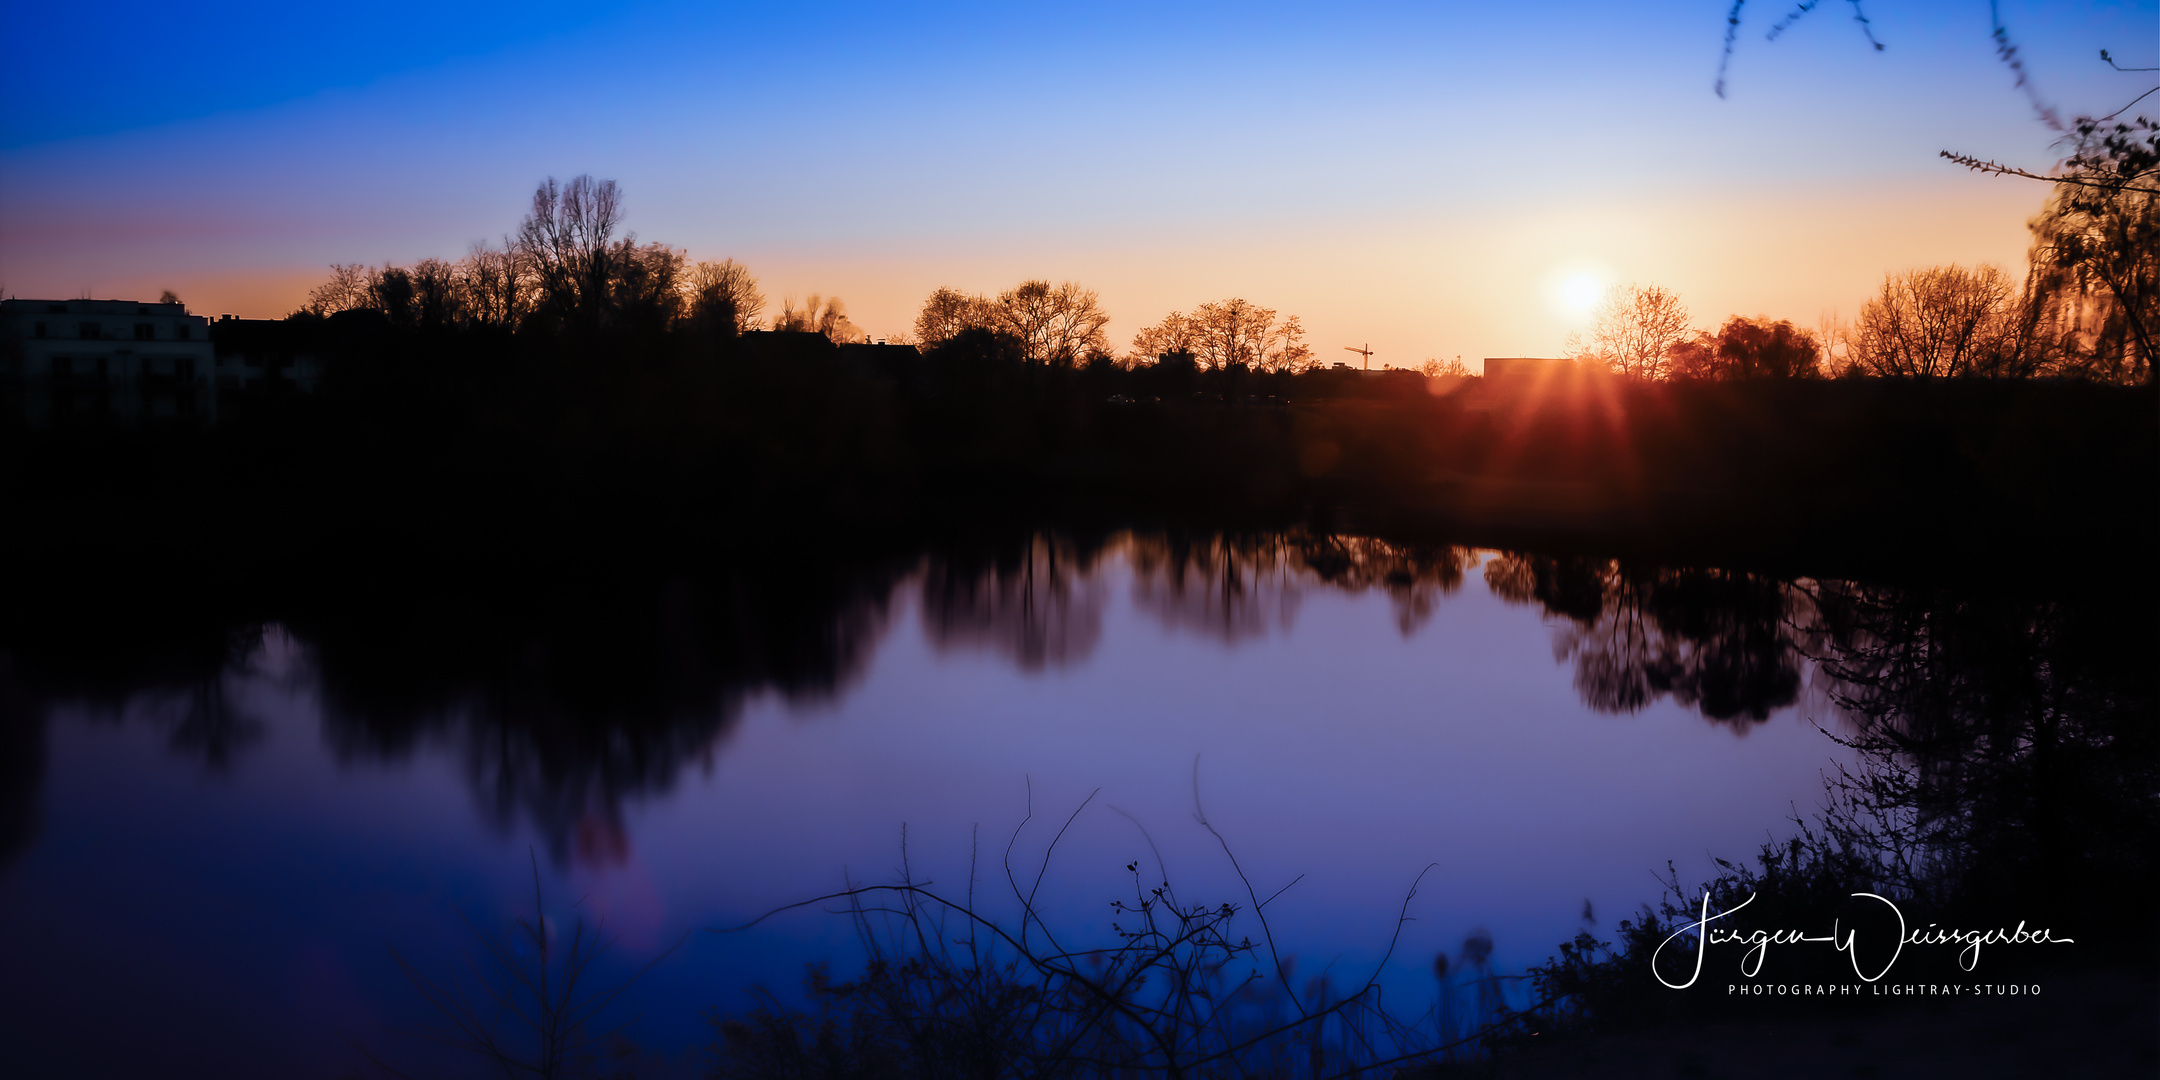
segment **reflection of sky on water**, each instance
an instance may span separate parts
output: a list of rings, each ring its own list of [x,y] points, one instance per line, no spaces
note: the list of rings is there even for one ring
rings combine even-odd
[[[1413,905],[1391,983],[1402,994],[1423,993],[1432,955],[1481,925],[1494,934],[1498,967],[1517,972],[1573,932],[1586,897],[1610,924],[1656,894],[1652,870],[1745,852],[1815,800],[1834,745],[1789,710],[1739,736],[1660,695],[1629,717],[1590,711],[1571,660],[1576,625],[1492,595],[1470,553],[1363,576],[1356,550],[1321,564],[1337,588],[1266,552],[1212,567],[1137,541],[1083,555],[1040,540],[989,569],[933,560],[882,607],[852,673],[826,698],[765,692],[726,704],[665,778],[601,807],[591,793],[526,816],[504,810],[499,767],[562,771],[563,762],[490,758],[486,726],[432,728],[406,756],[349,753],[350,731],[329,721],[307,646],[273,630],[246,666],[183,700],[161,691],[100,708],[63,702],[50,710],[37,838],[0,875],[0,907],[14,931],[3,952],[5,1011],[63,1061],[141,1061],[149,1050],[108,1039],[112,1015],[127,1013],[163,1058],[250,1070],[349,1058],[344,1039],[423,1021],[387,950],[448,962],[463,943],[454,907],[491,926],[530,904],[532,849],[551,903],[605,917],[626,959],[648,955],[690,928],[733,924],[784,902],[896,874],[903,822],[916,875],[962,892],[972,831],[979,824],[982,888],[1000,892],[999,856],[1032,797],[1036,815],[1014,848],[1030,872],[1055,826],[1098,787],[1101,793],[1063,841],[1043,892],[1053,923],[1094,930],[1123,889],[1122,866],[1149,853],[1145,825],[1188,900],[1242,900],[1220,852],[1192,820],[1195,759],[1207,808],[1264,894],[1305,875],[1270,911],[1276,937],[1307,961],[1347,972],[1378,957],[1410,880],[1436,862]],[[845,921],[803,912],[742,936],[697,935],[644,985],[638,1036],[695,1066],[703,1007],[740,1007],[746,983],[793,986],[803,958],[845,948]]]

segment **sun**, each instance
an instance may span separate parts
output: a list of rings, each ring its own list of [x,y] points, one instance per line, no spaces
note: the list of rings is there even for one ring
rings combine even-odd
[[[1597,276],[1587,273],[1579,273],[1566,279],[1561,285],[1561,299],[1566,309],[1577,314],[1586,314],[1594,308],[1602,297],[1604,290],[1603,284]]]

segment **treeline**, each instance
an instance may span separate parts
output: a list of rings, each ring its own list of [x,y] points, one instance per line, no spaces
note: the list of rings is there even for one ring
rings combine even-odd
[[[2120,385],[2151,384],[2160,298],[2160,124],[2141,116],[2128,120],[2081,118],[2073,128],[2074,151],[2054,176],[2043,209],[2028,223],[2033,239],[2022,286],[1998,266],[1941,266],[1890,273],[1850,325],[1832,314],[1808,330],[1784,320],[1733,317],[1715,332],[1696,329],[1679,297],[1658,286],[1627,285],[1606,298],[1589,339],[1571,338],[1565,350],[1586,366],[1647,380],[1851,377],[1927,378],[2072,379]],[[1946,154],[1983,171],[2013,171]]]
[[[1897,563],[2130,551],[2153,540],[2160,416],[2152,388],[2003,380],[1774,379],[1650,382],[1585,375],[1443,379],[1406,371],[1264,371],[1173,355],[1152,365],[1036,362],[1015,336],[972,327],[929,349],[831,341],[817,332],[526,335],[400,327],[365,312],[303,325],[330,359],[319,390],[205,431],[83,437],[55,431],[17,441],[0,496],[15,505],[166,506],[155,528],[202,526],[203,544],[253,521],[334,545],[500,546],[725,532],[754,523],[928,525],[974,515],[1069,514],[1366,528],[1487,544],[1581,544],[1689,558],[1769,559],[1779,566],[1855,573]],[[70,516],[38,511],[18,541]]]
[[[529,214],[500,245],[478,244],[460,261],[426,258],[410,266],[334,264],[329,280],[316,287],[293,319],[303,321],[352,312],[371,312],[396,329],[589,336],[601,333],[635,336],[692,328],[731,335],[758,326],[765,302],[748,270],[731,260],[693,263],[681,249],[614,235],[621,224],[622,200],[618,185],[585,175],[560,185],[552,177],[536,189]],[[834,304],[830,321],[819,324],[820,312],[801,313],[790,302],[781,329],[816,329],[847,340],[843,310]]]
[[[1626,285],[1607,294],[1588,339],[1571,336],[1562,349],[1585,369],[1649,381],[1720,381],[1833,377],[2075,379],[2130,386],[2151,382],[2155,297],[2160,291],[2160,128],[2141,118],[2125,122],[2079,121],[2075,149],[2030,226],[2034,240],[2022,286],[1997,266],[1942,266],[1891,273],[1852,323],[1827,315],[1811,330],[1765,316],[1728,318],[1716,331],[1698,329],[1677,295],[1659,286]],[[541,183],[517,231],[454,262],[432,257],[407,266],[336,265],[294,319],[373,311],[394,328],[477,331],[549,338],[648,337],[670,333],[725,338],[759,330],[819,333],[837,345],[869,341],[837,297],[786,298],[772,315],[749,269],[732,260],[693,262],[681,248],[619,236],[623,198],[615,183],[581,175],[567,184]],[[1010,339],[1029,363],[1076,366],[1106,361],[1128,369],[1183,358],[1198,368],[1296,374],[1324,366],[1305,342],[1300,318],[1234,296],[1170,314],[1138,331],[1122,356],[1111,348],[1097,293],[1076,283],[1028,280],[992,296],[941,287],[927,297],[912,327],[883,340],[934,349],[971,330]],[[1428,376],[1468,376],[1459,358],[1418,368]]]
[[[1713,381],[1833,378],[1938,379],[2063,379],[2136,386],[2152,380],[2149,351],[2139,337],[2148,313],[2116,300],[2115,293],[2080,291],[2089,281],[2040,262],[2055,249],[2042,247],[2022,289],[1999,267],[1949,265],[1891,273],[1852,323],[1828,315],[1812,330],[1765,316],[1729,318],[1716,332],[1692,328],[1687,310],[1675,294],[1658,286],[1627,285],[1601,305],[1590,339],[1571,338],[1564,351],[1588,369],[1649,381]],[[2139,252],[2145,262],[2160,262],[2160,255]],[[2143,267],[2138,273],[2153,276],[2160,267]]]
[[[710,528],[755,512],[890,518],[949,515],[958,507],[1161,510],[1269,518],[1343,512],[1405,528],[1468,531],[1493,544],[1590,537],[1648,545],[1828,551],[1866,546],[1955,552],[2011,544],[2133,544],[2152,536],[2156,418],[2132,290],[2076,294],[2092,334],[2040,350],[2030,321],[2002,319],[2000,274],[1929,271],[1893,278],[1837,352],[1787,322],[1734,318],[1715,335],[1694,335],[1675,296],[1653,287],[1616,294],[1587,363],[1475,378],[1457,363],[1372,373],[1316,363],[1297,318],[1237,297],[1206,303],[1143,328],[1123,357],[1111,351],[1097,294],[1073,282],[1026,281],[994,295],[935,290],[909,333],[871,343],[836,298],[783,299],[776,312],[740,262],[694,262],[681,250],[620,235],[621,194],[613,182],[542,183],[516,232],[463,258],[372,269],[342,265],[287,321],[248,324],[262,351],[323,358],[319,390],[225,417],[208,433],[19,433],[0,499],[46,503],[119,494],[206,506],[267,497],[316,506],[328,521],[368,506],[386,517],[440,514],[474,532],[596,530],[616,520],[695,519]],[[2047,356],[2050,364],[2004,361],[2004,340]],[[2094,281],[2131,281],[2087,253]]]

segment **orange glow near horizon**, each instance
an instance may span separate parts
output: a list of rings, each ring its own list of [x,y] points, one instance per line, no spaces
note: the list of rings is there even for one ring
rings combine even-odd
[[[1199,227],[1177,234],[1050,234],[972,246],[933,242],[914,253],[898,238],[875,241],[856,251],[689,250],[694,259],[733,257],[751,266],[771,304],[814,292],[844,298],[852,320],[876,338],[910,331],[921,300],[940,285],[992,294],[1025,279],[1075,280],[1101,293],[1112,349],[1123,354],[1136,331],[1170,312],[1235,295],[1300,318],[1315,349],[1338,339],[1373,342],[1375,366],[1413,367],[1428,358],[1464,357],[1474,371],[1484,356],[1552,356],[1568,333],[1587,329],[1592,290],[1631,281],[1676,291],[1700,327],[1711,328],[1732,314],[1765,314],[1809,326],[1827,310],[1851,315],[1891,271],[1936,264],[1993,262],[2020,274],[2027,242],[2024,221],[2039,205],[2038,187],[1964,176],[1832,195],[1770,191],[1707,198],[1682,194],[1559,209],[1521,207],[1507,214],[1437,211],[1410,219]],[[327,270],[290,266],[193,268],[179,255],[162,255],[112,275],[69,266],[5,283],[13,296],[145,298],[171,288],[197,313],[276,319],[298,308]],[[666,240],[666,222],[637,222],[641,238]],[[414,251],[402,263],[461,251]],[[475,232],[515,223],[475,222]]]

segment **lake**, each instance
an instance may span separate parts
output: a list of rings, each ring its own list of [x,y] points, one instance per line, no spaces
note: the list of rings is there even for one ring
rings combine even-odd
[[[583,920],[615,941],[593,978],[620,979],[667,952],[612,1011],[641,1075],[697,1074],[710,1010],[745,1010],[757,985],[793,1001],[807,960],[859,958],[851,920],[814,906],[722,934],[783,905],[908,874],[1011,920],[1016,886],[1072,941],[1102,940],[1115,916],[1108,902],[1164,881],[1207,903],[1269,901],[1266,932],[1301,971],[1353,987],[1370,974],[1412,1015],[1433,995],[1433,958],[1488,933],[1493,972],[1521,973],[1593,919],[1601,931],[1659,895],[1668,860],[1690,881],[1787,833],[1823,801],[1825,771],[1853,760],[1824,658],[1823,594],[1846,584],[1321,533],[1022,532],[838,560],[789,551],[682,572],[498,581],[468,589],[358,587],[199,619],[179,610],[76,610],[51,634],[17,624],[4,662],[9,763],[0,775],[3,1012],[35,1075],[370,1075],[367,1054],[423,1072],[478,1069],[405,1033],[440,1022],[404,969],[441,981],[538,902],[559,934]]]

